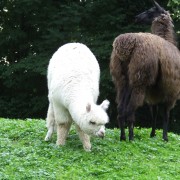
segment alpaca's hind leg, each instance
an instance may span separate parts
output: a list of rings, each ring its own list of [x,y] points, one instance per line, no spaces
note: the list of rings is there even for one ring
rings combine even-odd
[[[58,124],[57,127],[57,140],[56,144],[59,145],[65,145],[65,142],[68,135],[68,133],[70,129],[72,123],[70,122],[69,122],[62,124]]]
[[[62,105],[61,104],[57,104],[57,102],[54,102],[53,106],[54,110],[55,119],[57,128],[57,140],[56,144],[59,145],[64,145],[70,129],[72,123],[72,119],[70,114],[68,110]]]
[[[85,151],[91,151],[91,149],[90,136],[84,133],[76,123],[75,125],[76,129],[79,135],[80,140],[82,141],[83,147]]]
[[[150,108],[150,112],[152,121],[152,130],[150,136],[151,137],[157,136],[156,135],[155,131],[156,129],[156,122],[158,114],[158,105],[150,105],[149,108]]]
[[[49,103],[48,111],[47,116],[46,122],[46,126],[48,130],[47,135],[46,133],[45,141],[49,141],[53,133],[55,127],[55,123],[54,114],[53,108],[51,103]]]
[[[127,107],[127,111],[126,112],[128,124],[129,130],[129,140],[133,140],[134,138],[134,131],[133,133],[135,118],[135,112],[137,108],[143,105],[145,94],[144,90],[140,89],[135,89],[135,87],[132,91],[129,103]]]

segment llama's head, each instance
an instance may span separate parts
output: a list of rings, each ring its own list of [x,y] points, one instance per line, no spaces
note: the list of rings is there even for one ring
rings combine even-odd
[[[150,9],[145,11],[141,13],[135,17],[135,21],[138,23],[149,24],[151,24],[154,19],[162,14],[167,14],[167,10],[166,12],[165,9],[159,5],[155,0],[154,3],[154,7],[150,8]]]
[[[106,125],[109,121],[109,118],[106,112],[107,108],[108,110],[109,104],[110,104],[108,100],[104,100],[100,105],[93,104],[88,103],[86,107],[86,112],[84,117],[86,117],[86,120],[81,121],[80,128],[87,134],[93,136],[103,137],[102,138],[105,136],[105,123]]]

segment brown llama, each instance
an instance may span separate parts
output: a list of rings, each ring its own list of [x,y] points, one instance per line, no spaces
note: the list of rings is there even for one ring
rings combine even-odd
[[[129,122],[128,123],[129,131],[129,140],[133,140],[134,135],[133,131],[135,118],[135,112],[138,107],[143,105],[145,102],[149,104],[154,105],[162,103],[164,108],[163,127],[163,139],[168,141],[168,136],[167,136],[169,116],[170,111],[174,106],[177,99],[180,98],[180,55],[179,51],[175,45],[162,37],[158,35],[147,33],[128,33],[117,36],[113,43],[113,50],[111,55],[110,66],[110,70],[117,92],[116,101],[118,105],[118,119],[120,124],[121,130],[120,140],[126,140],[125,131],[125,121]],[[138,16],[143,19],[146,19],[146,14],[142,13],[143,16]],[[158,16],[154,16],[153,19]]]
[[[168,11],[167,11],[162,7],[155,1],[154,2],[154,7],[153,7],[146,11],[136,16],[136,22],[143,24],[151,24],[152,22],[151,31],[152,33],[157,35],[172,43],[176,46],[177,46],[177,44],[173,27],[174,27],[173,22],[170,15]],[[149,105],[150,110],[151,114],[152,122],[152,130],[150,136],[150,137],[154,137],[156,135],[155,133],[157,116],[158,114],[158,109],[159,109],[158,105]]]

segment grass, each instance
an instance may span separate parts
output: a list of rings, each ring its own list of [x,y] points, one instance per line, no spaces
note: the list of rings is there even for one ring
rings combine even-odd
[[[118,179],[125,180],[133,179],[138,180],[173,180],[180,179],[180,136],[169,132],[169,143],[162,141],[162,130],[157,130],[157,137],[149,139],[150,129],[135,129],[135,141],[131,142],[119,142],[119,130],[117,129],[112,130],[108,129],[106,131],[106,136],[104,140],[96,138],[92,138],[92,150],[90,153],[84,151],[81,143],[74,129],[71,130],[66,145],[62,147],[58,147],[55,145],[56,139],[56,134],[53,135],[53,139],[49,142],[45,142],[44,139],[46,133],[45,122],[44,120],[13,120],[0,118],[0,179],[6,180],[37,179],[39,180],[44,179],[52,180],[50,179],[85,180],[95,180],[97,179],[114,180]]]

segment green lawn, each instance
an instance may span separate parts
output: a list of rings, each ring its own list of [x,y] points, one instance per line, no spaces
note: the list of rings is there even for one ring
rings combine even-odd
[[[56,139],[56,134],[53,135],[52,141],[45,143],[44,138],[46,133],[45,122],[44,120],[28,120],[24,121],[20,120],[13,120],[0,118],[0,179],[6,180],[38,179],[73,179],[92,180],[99,179],[112,180],[116,179],[121,180],[128,179],[126,180],[132,179],[136,180],[140,179],[145,180],[147,179],[152,180],[176,180],[180,179],[180,136],[169,132],[169,143],[162,141],[162,130],[158,130],[156,138],[149,139],[150,129],[135,129],[135,140],[132,142],[119,142],[119,130],[117,129],[112,130],[108,129],[106,131],[106,136],[104,139],[92,138],[92,152],[85,152],[79,139],[73,127],[64,147],[58,147],[55,145]]]

